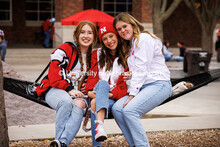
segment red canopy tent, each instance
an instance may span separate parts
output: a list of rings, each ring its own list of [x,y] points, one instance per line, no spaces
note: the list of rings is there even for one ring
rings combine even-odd
[[[93,22],[96,26],[100,26],[101,24],[105,22],[109,22],[112,23],[114,18],[114,17],[101,11],[93,9],[87,9],[89,10],[85,10],[75,14],[66,18],[61,20],[61,24],[64,25],[76,25],[81,21],[87,20]]]

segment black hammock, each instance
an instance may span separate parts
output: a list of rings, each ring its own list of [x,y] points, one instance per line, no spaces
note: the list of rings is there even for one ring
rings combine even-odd
[[[216,70],[211,70],[207,72],[200,73],[195,75],[171,81],[173,86],[182,81],[193,83],[194,85],[193,87],[186,90],[170,97],[164,101],[161,105],[166,103],[179,97],[190,92],[199,88],[219,78],[220,78],[220,69],[214,69]],[[22,80],[5,77],[4,78],[4,87],[3,85],[4,90],[8,91],[15,94],[32,101],[47,107],[51,108],[45,101],[40,99],[40,98],[28,95],[26,91],[27,86],[33,84],[33,82],[26,81]]]

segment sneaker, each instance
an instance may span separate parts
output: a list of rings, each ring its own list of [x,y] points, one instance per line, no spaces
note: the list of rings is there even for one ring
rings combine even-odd
[[[96,129],[94,130],[96,130],[95,139],[97,142],[103,141],[107,139],[107,135],[105,131],[104,132],[104,128],[103,124],[104,126],[103,122],[95,120],[97,121],[95,121],[96,125]]]
[[[55,140],[50,143],[50,147],[61,147],[61,143],[57,140]]]
[[[61,147],[67,147],[67,145],[63,142],[59,143],[61,144]]]

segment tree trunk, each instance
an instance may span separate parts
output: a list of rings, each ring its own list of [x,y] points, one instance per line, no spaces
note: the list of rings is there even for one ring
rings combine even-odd
[[[8,128],[6,119],[5,104],[4,100],[3,87],[3,72],[2,63],[0,60],[0,145],[3,147],[9,147],[9,141],[8,132]]]
[[[179,4],[182,0],[176,0],[172,1],[172,2],[168,8],[167,7],[167,0],[152,0],[151,3],[152,11],[153,27],[154,34],[158,37],[163,41],[163,23],[174,11],[178,6]]]
[[[213,42],[213,37],[212,39],[213,35],[213,32],[214,28],[213,30],[211,29],[213,31],[208,31],[207,28],[206,29],[204,25],[202,25],[202,29],[201,44],[202,50],[212,53],[213,51],[212,52]]]
[[[163,40],[163,25],[159,20],[158,18],[154,17],[153,24],[153,28],[154,34],[162,40]]]
[[[216,22],[215,24],[216,21],[213,20],[212,22],[210,21],[208,21],[208,23],[204,20],[206,20],[203,15],[198,15],[197,13],[197,17],[200,23],[202,29],[200,30],[202,31],[201,38],[201,46],[202,50],[212,53],[213,51],[212,52],[213,42],[213,34],[215,26]]]
[[[218,0],[214,1],[204,0],[197,1],[193,0],[184,0],[186,5],[189,7],[196,16],[198,19],[202,28],[201,45],[203,50],[207,51],[211,53],[212,53],[213,39],[213,35],[214,29],[220,17],[220,1]]]
[[[160,8],[161,0],[155,0],[157,1],[153,1],[152,4],[152,14],[153,18],[152,16],[153,26],[153,33],[162,40],[163,40],[163,31],[162,24],[160,20],[161,20],[160,15]]]
[[[214,27],[210,25],[206,25],[205,23],[200,23],[202,29],[201,44],[202,50],[212,53],[213,39],[212,40],[213,35]]]

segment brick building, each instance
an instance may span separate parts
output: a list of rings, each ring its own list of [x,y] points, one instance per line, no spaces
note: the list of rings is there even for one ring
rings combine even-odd
[[[67,33],[73,32],[74,26],[61,26],[61,20],[78,12],[88,9],[97,9],[105,12],[113,16],[117,15],[120,12],[128,12],[134,16],[138,20],[148,29],[152,32],[152,25],[151,8],[147,0],[0,0],[0,29],[4,29],[9,45],[24,44],[32,44],[41,45],[44,37],[41,33],[41,25],[42,21],[48,17],[56,17],[55,28],[56,33],[55,36],[55,47],[64,41],[66,41],[73,36],[66,36],[66,32]],[[183,41],[187,47],[201,47],[201,29],[197,20],[193,13],[186,7],[183,1],[179,6],[171,16],[165,21],[163,25],[164,29],[164,39],[170,41],[172,46],[176,46],[176,41]]]

